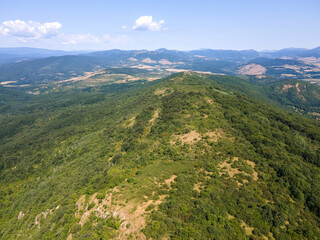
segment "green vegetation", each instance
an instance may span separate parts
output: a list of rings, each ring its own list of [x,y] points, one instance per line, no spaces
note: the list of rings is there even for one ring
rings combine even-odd
[[[102,64],[101,60],[96,58],[84,56],[63,56],[59,57],[51,57],[42,59],[38,59],[30,61],[23,61],[16,63],[5,64],[0,66],[0,82],[5,81],[16,81],[18,82],[13,84],[34,84],[47,83],[62,80],[81,75],[85,72],[96,70],[98,65]]]
[[[15,91],[1,88],[0,146],[0,239],[66,239],[71,236],[75,239],[139,238],[139,233],[133,229],[141,230],[148,239],[170,238],[175,239],[260,239],[264,237],[279,239],[320,239],[320,123],[265,103],[279,104],[277,100],[269,97],[263,87],[238,78],[226,76],[211,76],[189,73],[180,73],[152,82],[131,82],[123,84],[109,84],[79,89],[69,88],[37,96],[22,95],[19,99],[14,97]],[[146,219],[146,224],[137,225],[137,220]]]
[[[237,90],[237,91],[260,100],[269,104],[304,115],[311,118],[319,120],[320,108],[320,87],[314,84],[310,84],[306,82],[297,80],[281,80],[269,77],[258,79],[254,77],[247,78],[243,76],[243,78],[227,76],[207,76],[207,78],[216,82],[222,87],[231,91]]]
[[[294,110],[299,111],[306,114],[312,115],[319,118],[320,110],[320,87],[316,85],[307,83],[302,81],[292,80],[283,81],[270,85],[270,91],[269,96],[274,99],[278,102],[284,105],[290,106],[294,108]]]

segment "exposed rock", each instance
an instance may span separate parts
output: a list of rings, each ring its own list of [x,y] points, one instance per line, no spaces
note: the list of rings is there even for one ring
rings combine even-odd
[[[20,212],[18,216],[18,220],[19,220],[24,217],[25,214],[21,211]]]

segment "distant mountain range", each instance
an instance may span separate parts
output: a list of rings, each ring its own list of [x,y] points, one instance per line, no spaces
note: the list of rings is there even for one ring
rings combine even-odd
[[[164,49],[160,49],[152,51],[144,50],[117,50],[119,49],[86,53],[82,52],[71,52],[29,48],[0,48],[0,82],[9,82],[12,84],[34,84],[43,83],[67,79],[71,77],[82,75],[86,72],[94,71],[98,69],[117,67],[126,67],[142,69],[164,71],[172,73],[186,70],[199,71],[214,74],[243,75],[256,76],[263,78],[269,76],[281,79],[285,78],[296,79],[307,79],[313,82],[317,82],[320,77],[320,47],[312,49],[289,48],[276,51],[266,51],[260,52],[253,50],[219,50],[207,49],[187,51],[181,51]]]
[[[54,50],[35,48],[22,47],[18,47],[16,48],[0,48],[0,64],[10,63],[39,58],[44,58],[54,56],[74,55],[76,54],[85,53],[85,51],[70,51]]]

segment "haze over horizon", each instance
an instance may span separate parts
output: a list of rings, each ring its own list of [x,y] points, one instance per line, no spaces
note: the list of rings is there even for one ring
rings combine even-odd
[[[113,1],[103,2],[95,0],[89,2],[72,0],[66,1],[43,2],[32,0],[27,2],[20,0],[2,1],[0,11],[0,47],[33,47],[49,49],[72,50],[97,50],[120,49],[126,50],[133,49],[145,49],[152,50],[162,48],[182,50],[202,49],[200,48],[242,50],[246,49],[263,50],[276,50],[286,48],[314,48],[319,46],[320,30],[316,23],[320,21],[319,11],[320,7],[319,1],[311,0],[306,2],[298,0],[290,1],[256,1],[246,0],[242,2],[230,0],[222,2],[205,0],[196,2],[192,1],[170,1],[166,0],[159,2],[151,1]]]

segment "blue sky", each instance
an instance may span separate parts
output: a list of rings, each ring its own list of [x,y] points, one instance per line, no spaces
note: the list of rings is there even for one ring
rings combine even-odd
[[[52,1],[42,0],[0,0],[0,47],[15,47],[22,46],[69,50],[98,50],[118,48],[123,49],[151,49],[163,48],[185,50],[205,48],[220,49],[244,49],[269,50],[291,47],[313,48],[320,45],[320,0],[314,0],[210,0],[170,0],[153,1],[135,0],[120,0],[116,1],[100,0],[56,0]]]

